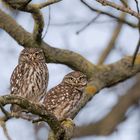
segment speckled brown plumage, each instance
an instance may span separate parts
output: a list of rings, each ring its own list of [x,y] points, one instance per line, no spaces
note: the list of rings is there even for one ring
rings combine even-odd
[[[46,64],[45,63],[45,58],[43,52],[43,50],[38,48],[27,48],[23,50],[22,51],[20,55],[18,64],[14,70],[12,74],[10,82],[11,84],[11,94],[18,96],[20,96],[26,98],[35,103],[39,103],[42,98],[46,92],[48,84],[48,69]],[[16,105],[12,105],[11,110],[11,111],[16,112],[20,112],[22,111],[20,107]]]
[[[47,110],[48,110],[54,114],[57,118],[58,120],[62,120],[68,118],[70,118],[70,115],[77,106],[78,103],[81,98],[83,91],[83,90],[87,83],[87,80],[86,75],[78,71],[74,71],[66,75],[61,83],[55,87],[49,90],[44,99],[43,103]]]

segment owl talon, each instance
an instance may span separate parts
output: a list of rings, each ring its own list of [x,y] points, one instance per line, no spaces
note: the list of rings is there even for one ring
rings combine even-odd
[[[64,121],[63,120],[61,124],[64,126],[68,126],[66,127],[73,126],[74,128],[75,124],[74,121],[70,118],[66,118]]]

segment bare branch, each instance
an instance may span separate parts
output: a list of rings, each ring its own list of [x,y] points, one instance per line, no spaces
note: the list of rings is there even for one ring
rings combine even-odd
[[[134,86],[130,89],[129,89],[125,95],[121,96],[118,102],[112,109],[112,111],[107,114],[103,119],[98,122],[94,123],[92,123],[88,125],[77,127],[76,128],[74,132],[74,137],[78,137],[94,135],[108,135],[110,134],[116,129],[117,125],[123,121],[124,121],[125,117],[125,114],[129,107],[131,107],[133,105],[138,103],[140,99],[140,81],[140,77],[139,79]]]
[[[51,20],[51,7],[49,5],[49,15],[48,19],[47,28],[42,38],[43,40],[46,35],[50,26]]]
[[[53,131],[58,137],[62,135],[63,132],[64,134],[64,131],[61,125],[61,124],[54,115],[46,111],[45,107],[39,104],[35,104],[30,102],[26,99],[20,97],[16,97],[12,95],[4,95],[6,96],[1,96],[0,99],[0,103],[3,107],[4,106],[7,104],[16,104],[23,108],[28,110],[30,112],[41,117],[42,117],[43,120],[48,123],[51,128]]]
[[[107,0],[95,0],[105,6],[109,6],[114,8],[123,12],[125,12],[139,19],[140,19],[140,14],[127,7],[122,6],[117,4],[113,2],[111,2]]]
[[[124,19],[110,13],[103,11],[100,10],[93,7],[92,7],[83,0],[81,0],[82,3],[87,6],[90,10],[95,12],[100,13],[103,15],[105,15],[115,19],[119,22],[122,22],[127,25],[134,28],[138,28],[138,25],[130,22],[126,20],[124,20]]]
[[[120,0],[125,7],[129,7],[127,2],[124,0]]]
[[[5,135],[7,139],[8,140],[12,140],[8,133],[8,131],[6,127],[6,124],[3,120],[3,123],[0,119],[0,125],[2,128]]]
[[[136,58],[135,64],[134,67],[131,67],[131,65],[132,57],[126,57],[115,63],[109,65],[101,66],[96,66],[97,70],[92,76],[91,75],[90,81],[85,89],[83,96],[83,97],[80,101],[79,105],[75,109],[70,116],[71,119],[75,118],[75,117],[81,109],[83,107],[84,107],[87,102],[96,94],[102,89],[106,87],[109,87],[126,79],[134,75],[138,72],[140,72],[140,56],[139,54]],[[0,98],[0,102],[2,106],[6,105],[7,104],[16,104],[23,108],[28,110],[28,111],[41,117],[44,121],[48,122],[48,123],[52,129],[55,133],[56,134],[60,134],[64,133],[64,130],[61,125],[54,116],[45,110],[44,106],[37,104],[31,103],[27,100],[23,98],[19,97],[17,97],[10,95],[6,95],[8,96],[1,96]]]
[[[97,70],[98,69],[91,77],[90,81],[85,89],[83,97],[80,102],[75,111],[74,110],[70,117],[73,118],[74,118],[81,109],[82,108],[83,108],[88,101],[93,97],[102,89],[106,87],[109,87],[116,84],[121,82],[134,75],[138,72],[140,72],[140,56],[139,54],[136,58],[135,64],[133,68],[131,65],[132,59],[132,57],[126,57],[117,62],[114,63],[109,65],[97,66]]]
[[[12,37],[21,45],[24,47],[40,47],[44,50],[46,58],[46,62],[49,63],[58,63],[65,64],[72,68],[73,69],[81,71],[84,73],[86,73],[87,76],[89,76],[94,72],[94,68],[95,68],[93,64],[80,55],[71,51],[66,50],[62,49],[55,48],[44,42],[40,45],[39,46],[33,38],[31,34],[23,29],[20,25],[19,26],[15,20],[14,20],[8,15],[2,11],[0,9],[0,28],[2,28],[4,30]],[[11,28],[12,27],[14,28]]]
[[[93,23],[95,22],[93,21],[96,21],[99,17],[101,14],[99,12],[93,19],[84,26],[78,31],[75,33],[79,34],[80,33],[87,28],[87,27]]]
[[[36,5],[38,9],[41,9],[48,6],[56,3],[61,1],[63,0],[47,0],[49,1],[39,4]]]
[[[44,26],[44,19],[41,12],[40,13],[40,9],[36,8],[36,6],[32,4],[30,4],[28,3],[32,0],[2,0],[5,4],[6,5],[10,6],[8,7],[15,9],[13,10],[18,10],[31,13],[33,17],[34,21],[34,25],[33,36],[35,40],[39,43],[41,42],[42,33]]]
[[[139,33],[139,39],[135,50],[133,56],[132,63],[132,67],[134,65],[137,53],[138,53],[140,46],[140,18],[138,21],[138,27],[139,31],[138,29]],[[137,12],[140,13],[139,6],[138,7],[138,2],[139,1],[135,0],[137,9]]]

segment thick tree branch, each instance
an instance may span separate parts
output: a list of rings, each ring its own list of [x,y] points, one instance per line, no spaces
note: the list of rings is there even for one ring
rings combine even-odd
[[[87,102],[97,93],[102,89],[106,87],[109,87],[121,81],[125,80],[139,72],[140,72],[140,53],[136,58],[136,59],[134,67],[131,67],[132,57],[126,57],[115,63],[108,65],[96,66],[90,62],[80,55],[71,51],[60,49],[55,48],[51,46],[44,42],[41,42],[41,44],[38,44],[34,38],[32,34],[26,31],[19,25],[8,15],[2,11],[0,9],[0,27],[4,30],[11,36],[21,45],[24,47],[40,47],[44,50],[46,58],[46,62],[51,63],[59,63],[64,64],[72,68],[73,69],[81,71],[87,75],[89,79],[89,83],[85,89],[83,98],[82,98],[80,103],[73,113],[71,114],[71,118],[74,118],[76,115]],[[46,111],[44,107],[38,104],[35,104],[31,103],[25,99],[9,95],[0,97],[0,101],[1,105],[12,104],[16,104],[26,109],[30,112],[34,114],[38,115],[43,118],[43,120],[47,122],[50,126],[54,132],[55,134],[64,133],[64,130],[60,123],[53,115]],[[27,8],[31,8],[29,6],[28,4]],[[135,12],[134,15],[136,16]]]
[[[135,64],[133,68],[131,65],[132,59],[132,57],[126,57],[116,62],[109,65],[107,65],[97,66],[98,71],[95,71],[97,72],[93,74],[90,80],[90,81],[85,89],[84,95],[76,109],[71,115],[71,118],[74,118],[81,109],[83,107],[84,107],[89,100],[102,89],[108,87],[109,87],[127,79],[130,77],[131,77],[137,73],[140,72],[140,56],[139,54],[136,58]]]
[[[16,23],[11,17],[4,13],[5,12],[0,11],[0,27],[10,34],[19,44],[24,46],[25,47],[39,47],[43,48],[46,56],[46,62],[50,63],[58,63],[65,64],[72,68],[72,69],[79,70],[88,75],[89,78],[93,77],[92,78],[92,83],[91,81],[87,88],[91,92],[90,94],[86,94],[84,95],[89,95],[86,100],[84,99],[83,105],[93,96],[91,95],[96,93],[101,89],[124,80],[136,74],[139,70],[140,66],[139,61],[140,55],[137,56],[135,66],[132,68],[130,64],[132,60],[132,58],[131,57],[127,57],[113,64],[112,64],[105,66],[95,66],[80,55],[71,51],[60,49],[59,49],[52,47],[44,42],[42,42],[41,46],[38,46],[32,37],[30,33],[26,32],[23,28]],[[82,104],[80,108],[79,106],[79,110],[82,106]],[[88,93],[88,90],[85,91]],[[13,28],[10,27],[12,26]]]
[[[97,72],[92,75],[89,83],[85,89],[84,94],[82,95],[84,95],[79,104],[70,117],[72,118],[76,118],[75,117],[78,113],[92,97],[102,89],[106,87],[109,87],[115,84],[125,80],[139,72],[140,72],[140,55],[138,55],[136,59],[134,67],[131,67],[131,63],[132,57],[126,57],[117,62],[114,63],[109,65],[101,66],[96,66],[98,70]],[[31,103],[25,99],[8,95],[9,96],[4,96],[0,97],[0,101],[1,105],[12,104],[17,104],[26,109],[30,112],[34,114],[38,115],[44,119],[44,121],[48,122],[48,123],[54,132],[57,133],[58,130],[62,130],[60,131],[63,132],[61,126],[60,122],[57,121],[56,118],[47,112],[46,112],[44,107],[40,105]]]
[[[16,97],[12,95],[4,95],[6,96],[1,96],[0,99],[0,103],[3,107],[4,106],[8,104],[16,104],[25,109],[26,109],[33,114],[40,116],[42,119],[43,120],[47,122],[53,131],[58,137],[62,135],[64,132],[64,130],[60,123],[55,116],[50,113],[46,111],[45,107],[39,104],[35,104],[30,102],[26,99],[20,97]]]
[[[42,14],[40,10],[42,8],[55,3],[61,1],[59,0],[50,0],[46,2],[39,4],[29,4],[31,0],[2,0],[5,5],[7,5],[11,8],[13,8],[13,9],[22,11],[31,13],[33,17],[34,21],[34,29],[32,34],[36,42],[37,41],[40,45],[42,38],[42,34],[44,26],[44,19]]]
[[[31,34],[23,29],[20,25],[19,26],[15,20],[14,20],[8,15],[2,11],[0,9],[0,28],[2,28],[4,30],[12,37],[21,45],[24,47],[40,47],[44,49],[45,54],[46,58],[46,62],[49,63],[58,63],[65,64],[72,68],[76,70],[82,71],[82,72],[87,74],[90,78],[90,76],[96,69],[93,64],[80,55],[71,51],[66,50],[62,49],[58,49],[51,46],[44,42],[39,46],[33,38]]]
[[[117,125],[125,119],[125,114],[129,107],[131,107],[133,105],[138,103],[140,99],[140,77],[139,79],[134,86],[130,89],[129,90],[126,95],[121,96],[117,104],[113,107],[111,112],[109,112],[107,116],[98,122],[96,123],[90,124],[86,126],[76,127],[75,131],[74,132],[74,137],[80,137],[92,135],[108,135],[110,134],[116,129]]]

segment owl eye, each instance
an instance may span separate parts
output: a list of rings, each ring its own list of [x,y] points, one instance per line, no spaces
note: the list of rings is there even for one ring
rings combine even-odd
[[[37,52],[36,51],[35,56],[38,56],[39,54],[39,52]]]
[[[69,77],[69,80],[73,80],[73,78],[71,77]]]
[[[79,77],[80,82],[81,81],[85,79],[84,77]]]

